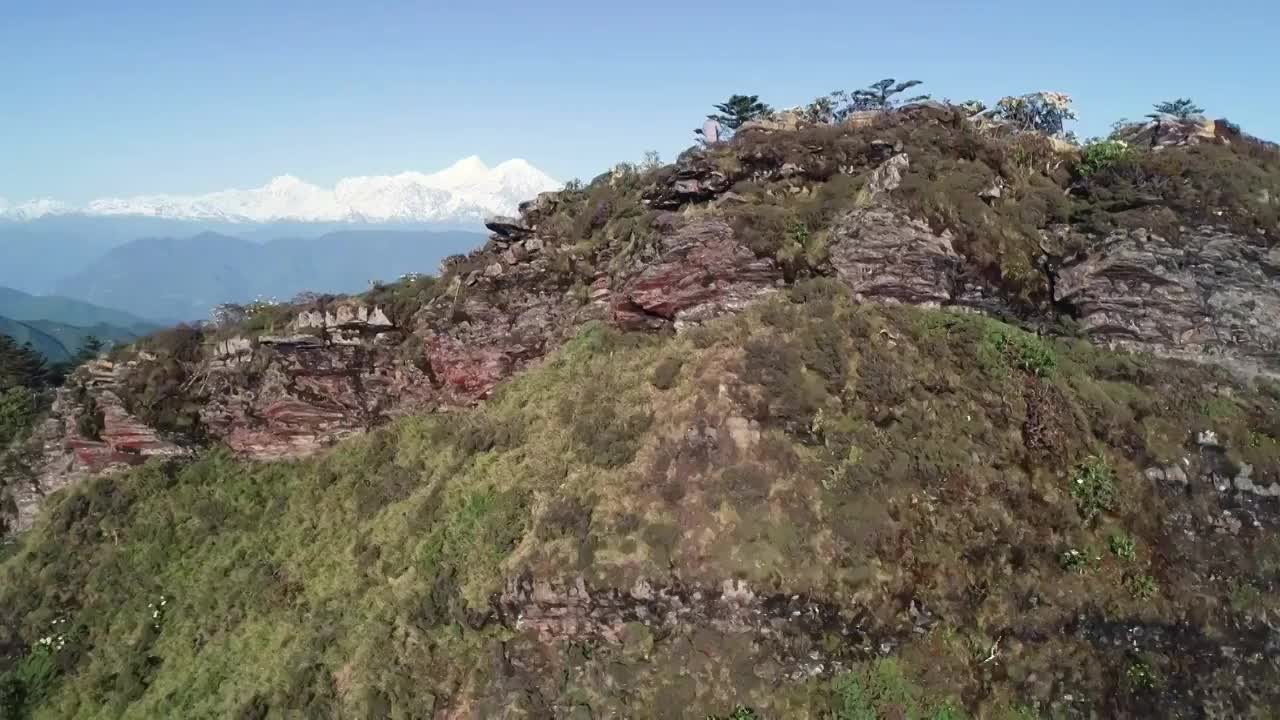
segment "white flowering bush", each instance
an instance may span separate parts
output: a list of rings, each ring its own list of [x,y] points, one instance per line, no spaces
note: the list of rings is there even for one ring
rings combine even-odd
[[[1041,91],[1019,96],[1009,96],[1001,99],[991,112],[991,116],[1013,124],[1024,130],[1032,130],[1041,132],[1051,136],[1062,137],[1066,135],[1065,122],[1076,119],[1071,97],[1065,93],[1054,91]]]
[[[230,303],[215,305],[210,311],[209,316],[209,324],[215,328],[225,328],[235,326],[243,322],[247,316],[245,307],[242,305]]]
[[[162,594],[153,602],[148,604],[148,610],[150,614],[150,622],[155,630],[159,630],[164,619],[169,598]]]
[[[76,652],[67,648],[75,643],[77,633],[83,632],[83,628],[74,630],[66,618],[57,618],[50,622],[47,634],[37,639],[25,655],[19,658],[9,670],[0,674],[0,719],[21,718],[29,717],[32,708],[47,696],[61,671],[59,656],[65,652]]]
[[[278,307],[281,303],[275,296],[267,297],[259,295],[251,302],[245,306],[246,313],[251,317],[261,313],[267,312],[274,308]]]
[[[66,646],[67,642],[67,634],[68,626],[65,618],[56,619],[50,623],[50,630],[49,634],[38,639],[35,643],[35,647],[53,653],[63,650]]]

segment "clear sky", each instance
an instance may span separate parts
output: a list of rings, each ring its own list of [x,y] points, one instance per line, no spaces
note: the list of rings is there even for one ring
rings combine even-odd
[[[619,160],[637,160],[650,148],[669,158],[685,147],[711,104],[734,92],[756,93],[775,106],[793,106],[835,89],[858,87],[885,76],[921,79],[936,97],[993,101],[999,96],[1050,88],[1076,97],[1080,136],[1105,133],[1113,119],[1142,116],[1154,101],[1189,94],[1216,116],[1227,116],[1255,134],[1280,140],[1280,3],[1269,0],[956,1],[788,2],[643,1],[381,2],[374,0],[57,1],[0,0],[0,196],[15,201],[46,196],[77,203],[96,197],[162,192],[189,193],[258,185],[287,172],[323,185],[351,175],[437,169],[473,153],[491,164],[521,156],[559,178],[590,177]]]

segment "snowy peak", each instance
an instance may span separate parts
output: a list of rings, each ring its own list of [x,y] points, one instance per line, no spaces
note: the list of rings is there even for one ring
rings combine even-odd
[[[3,198],[0,198],[0,219],[8,219],[22,221],[33,220],[47,215],[64,214],[72,211],[70,206],[50,198],[42,198],[15,205],[11,204]]]
[[[479,157],[473,155],[458,161],[449,167],[428,177],[438,184],[461,186],[482,182],[489,177],[491,171]]]
[[[436,173],[404,172],[396,175],[351,177],[339,180],[331,190],[288,174],[275,177],[262,187],[245,190],[232,189],[201,195],[149,195],[126,198],[102,198],[77,208],[46,199],[11,207],[0,198],[0,219],[29,220],[46,215],[76,213],[101,216],[134,216],[236,222],[302,221],[309,222],[473,222],[494,214],[513,214],[518,204],[542,192],[560,188],[560,183],[522,159],[508,160],[490,169],[479,157],[469,156]]]

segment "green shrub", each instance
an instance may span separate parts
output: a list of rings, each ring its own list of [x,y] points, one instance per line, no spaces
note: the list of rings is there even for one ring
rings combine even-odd
[[[705,720],[758,720],[759,717],[755,710],[743,705],[738,705],[727,715],[708,715]]]
[[[950,700],[931,701],[921,689],[907,678],[896,660],[884,658],[861,669],[842,673],[832,679],[832,713],[828,716],[838,720],[875,720],[886,717],[927,718],[931,720],[959,720],[965,716],[956,709]]]
[[[1160,685],[1159,677],[1148,662],[1138,660],[1131,663],[1125,671],[1123,683],[1126,688],[1132,692],[1150,690],[1154,689]]]
[[[1191,146],[1167,147],[1155,152],[1141,152],[1103,172],[1082,176],[1072,192],[1081,228],[1104,233],[1119,227],[1147,227],[1166,237],[1176,237],[1182,226],[1203,222],[1225,226],[1239,233],[1275,235],[1280,218],[1280,204],[1273,200],[1280,195],[1280,150],[1250,138],[1240,138],[1228,144],[1203,143]]]
[[[1090,551],[1071,548],[1061,553],[1058,558],[1059,564],[1064,570],[1081,574],[1087,571],[1091,565]]]
[[[0,391],[0,451],[4,450],[13,441],[26,435],[32,426],[39,408],[39,396],[29,388],[17,386]]]
[[[1052,374],[1057,365],[1056,355],[1047,342],[1037,336],[1026,333],[1018,333],[1011,336],[1003,336],[1003,349],[1013,360],[1016,366],[1025,371],[1040,377],[1046,377]]]
[[[198,358],[204,335],[201,330],[184,324],[159,331],[140,340],[138,344],[144,348],[161,355],[166,355],[181,360],[194,360]]]
[[[993,327],[984,339],[978,350],[979,363],[990,369],[995,368],[1002,364],[1007,364],[1039,377],[1050,377],[1058,365],[1057,355],[1048,341],[1036,335],[998,323],[993,323]]]
[[[1233,585],[1229,594],[1230,606],[1237,612],[1250,612],[1257,609],[1264,598],[1263,593],[1251,583],[1245,580],[1237,580]]]
[[[1082,177],[1086,177],[1118,165],[1131,159],[1133,155],[1132,149],[1125,142],[1114,140],[1100,140],[1088,144],[1083,147],[1080,154],[1080,158],[1076,165],[1076,173]]]
[[[1132,536],[1122,532],[1113,534],[1108,539],[1108,547],[1115,556],[1127,562],[1133,562],[1136,558],[1136,543]]]
[[[631,461],[639,448],[642,435],[651,425],[652,415],[645,409],[620,407],[616,398],[610,397],[600,386],[590,385],[574,398],[561,403],[559,411],[560,420],[570,428],[576,449],[582,459],[603,468],[618,467]]]
[[[429,275],[410,275],[392,283],[377,283],[362,296],[363,301],[373,307],[382,308],[392,322],[400,326],[407,326],[419,310],[437,296],[441,289],[441,285],[436,277]]]
[[[1114,474],[1103,458],[1094,456],[1077,466],[1070,479],[1070,493],[1075,500],[1081,516],[1087,521],[1092,519],[1101,513],[1112,508],[1116,500],[1117,493]]]
[[[28,713],[26,690],[25,686],[11,673],[0,674],[0,720],[24,720]]]
[[[675,386],[679,377],[683,362],[681,359],[674,357],[665,357],[655,366],[651,382],[658,390],[667,390]]]
[[[38,705],[51,690],[58,673],[58,667],[52,650],[42,646],[38,646],[20,658],[11,670],[0,675],[0,720],[26,720],[30,715],[31,709]]]
[[[1203,403],[1201,408],[1202,412],[1205,416],[1215,420],[1231,418],[1239,415],[1241,411],[1237,404],[1231,398],[1223,397],[1214,397],[1207,400]]]
[[[746,342],[744,357],[745,365],[744,380],[763,387],[769,416],[793,432],[808,433],[813,417],[826,400],[827,394],[822,378],[807,369],[801,349],[792,342],[757,334]]]
[[[91,396],[86,396],[81,409],[76,418],[76,428],[81,436],[96,441],[101,439],[101,432],[105,426],[105,415],[98,407],[95,399]]]
[[[1158,590],[1158,586],[1155,579],[1150,574],[1134,574],[1127,579],[1126,586],[1131,595],[1136,599],[1141,600],[1148,600],[1155,596]]]
[[[419,548],[419,560],[430,575],[442,578],[468,575],[473,578],[470,588],[461,588],[472,606],[481,607],[498,575],[500,563],[523,536],[528,523],[528,497],[518,489],[497,490],[475,489],[459,495],[449,503],[439,521]]]

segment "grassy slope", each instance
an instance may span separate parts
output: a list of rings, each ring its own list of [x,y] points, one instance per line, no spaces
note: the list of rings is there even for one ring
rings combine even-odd
[[[556,716],[590,704],[596,716],[729,713],[854,718],[894,712],[927,717],[1012,717],[1071,692],[1080,706],[1111,714],[1180,701],[1194,684],[1226,683],[1170,654],[1133,654],[1094,645],[1059,630],[1075,616],[1155,625],[1191,618],[1196,634],[1231,644],[1265,612],[1275,612],[1280,545],[1264,536],[1180,538],[1159,519],[1193,501],[1159,494],[1139,473],[1148,463],[1177,461],[1189,434],[1212,427],[1259,478],[1279,472],[1280,390],[1269,384],[1243,389],[1211,370],[1098,351],[1081,343],[1039,340],[992,321],[934,311],[857,307],[831,286],[812,282],[752,310],[673,339],[620,336],[594,326],[536,370],[507,384],[482,408],[454,415],[406,419],[303,463],[245,464],[217,451],[185,467],[158,464],[86,483],[50,505],[44,520],[0,571],[0,652],[10,652],[5,690],[24,689],[35,717],[429,717],[446,702],[484,716],[538,707],[531,694],[513,686],[505,657],[534,675]],[[670,578],[702,588],[740,577],[762,592],[806,593],[848,610],[863,608],[868,641],[842,652],[850,669],[827,680],[792,681],[761,671],[760,648],[707,628],[667,638],[539,643],[496,625],[470,628],[504,580],[523,571],[547,578],[582,574],[593,585],[627,588],[638,578]],[[690,428],[719,427],[741,414],[762,420],[760,441],[703,452],[689,442]],[[1114,496],[1074,497],[1070,487],[1091,456],[1115,484]],[[939,619],[923,634],[895,632],[910,597]],[[1277,679],[1262,668],[1246,685],[1261,712]],[[1079,548],[1092,559],[1082,568],[1063,569],[1062,553]],[[1028,630],[1005,642],[999,664],[981,661],[1010,629]],[[1106,552],[1111,536],[1133,538],[1133,551]],[[893,658],[872,661],[883,638],[895,639]],[[52,654],[35,646],[47,634],[63,647]],[[1089,499],[1106,506],[1095,518],[1085,517]]]

